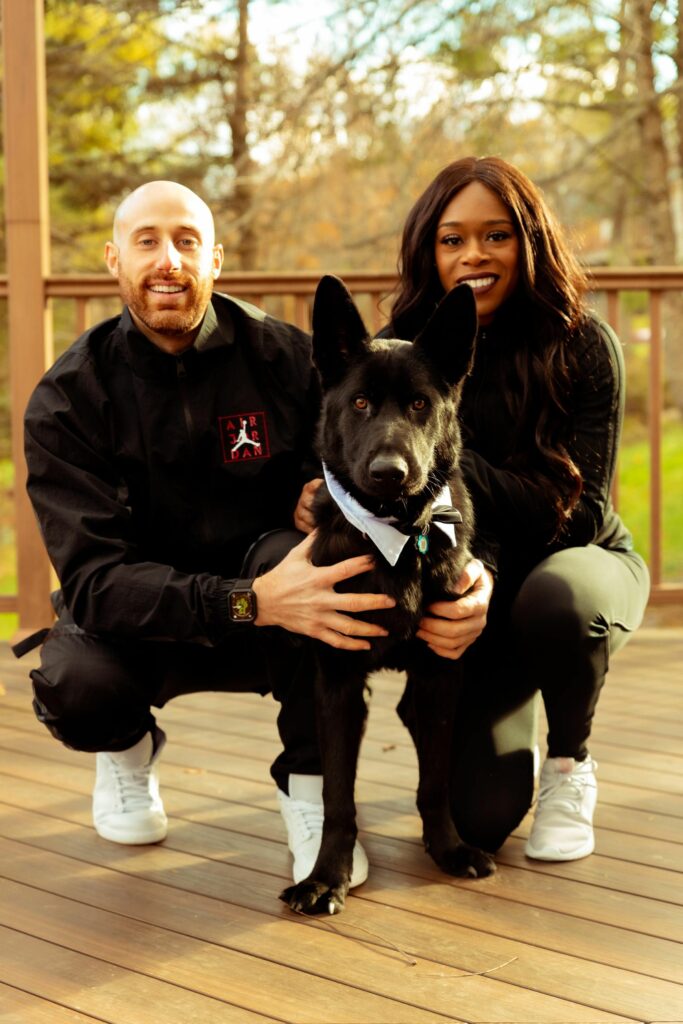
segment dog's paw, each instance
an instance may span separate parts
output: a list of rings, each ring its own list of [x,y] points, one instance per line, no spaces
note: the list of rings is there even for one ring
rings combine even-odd
[[[438,857],[431,849],[430,852],[439,867],[445,872],[453,876],[479,878],[488,876],[494,873],[496,869],[496,865],[492,856],[481,850],[462,843],[443,851]]]
[[[295,912],[309,915],[324,914],[339,914],[344,908],[345,900],[349,887],[347,883],[334,886],[309,878],[297,884],[288,887],[282,891],[279,898]]]

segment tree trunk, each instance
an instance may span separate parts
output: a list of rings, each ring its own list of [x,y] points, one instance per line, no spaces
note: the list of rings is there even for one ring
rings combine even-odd
[[[637,91],[642,105],[638,123],[643,164],[645,195],[647,203],[646,228],[649,232],[650,250],[650,262],[657,264],[672,264],[675,260],[675,244],[668,187],[669,167],[663,130],[661,109],[655,86],[655,72],[653,60],[653,41],[652,20],[653,0],[633,0],[631,7],[634,35],[634,53]]]
[[[612,259],[617,254],[617,263],[623,262],[622,253],[624,245],[628,215],[630,184],[625,175],[616,175],[611,203],[612,219],[612,235],[611,239]],[[629,24],[629,0],[621,0],[621,5],[619,22],[620,26],[620,44],[617,56],[618,60],[618,68],[614,91],[617,97],[622,98],[627,94],[629,75],[629,63],[628,56],[632,34]]]
[[[633,0],[632,9],[634,20],[636,72],[636,84],[642,103],[642,110],[638,122],[641,150],[643,158],[647,229],[649,233],[651,264],[673,265],[676,259],[675,216],[675,192],[669,185],[672,177],[664,135],[662,113],[655,87],[655,74],[653,58],[652,0]],[[666,298],[663,314],[664,358],[666,399],[683,411],[683,346],[681,342],[680,327],[683,316],[683,297],[678,293],[670,293]]]
[[[679,90],[676,94],[676,140],[677,170],[672,190],[673,212],[673,221],[677,234],[677,247],[676,252],[677,262],[683,262],[683,96]],[[677,74],[676,84],[680,88],[683,84],[683,3],[679,2],[678,7],[676,27],[676,46],[674,56]]]
[[[680,327],[683,317],[683,297],[677,294],[673,303],[667,303],[671,308],[666,319],[674,321],[678,312],[678,321],[672,323],[665,336],[665,366],[668,396],[675,407],[683,413],[683,340]],[[676,126],[677,146],[677,173],[672,191],[672,222],[683,232],[683,95],[679,91],[676,96],[677,108]],[[677,85],[683,85],[683,3],[679,2],[677,17],[677,34],[675,56],[677,72]],[[679,238],[676,254],[679,262],[683,257],[683,239]]]
[[[254,190],[253,179],[254,167],[248,143],[248,115],[251,99],[249,69],[248,13],[249,0],[238,0],[238,39],[237,52],[233,63],[235,74],[234,99],[228,116],[232,139],[232,160],[235,177],[232,205],[238,233],[237,255],[240,269],[245,270],[256,269],[256,235],[253,224],[253,206]]]

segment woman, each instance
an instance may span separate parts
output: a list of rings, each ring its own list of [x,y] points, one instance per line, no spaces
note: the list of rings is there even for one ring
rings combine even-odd
[[[641,622],[650,589],[647,569],[610,501],[624,402],[623,364],[619,343],[611,329],[585,306],[586,282],[540,192],[522,172],[499,158],[469,158],[456,161],[442,170],[412,207],[404,228],[399,264],[400,280],[385,335],[413,339],[445,292],[466,281],[475,292],[480,328],[475,359],[462,396],[465,474],[476,509],[480,562],[469,567],[473,598],[440,604],[428,610],[418,635],[445,657],[465,657],[468,681],[458,721],[453,770],[453,815],[463,839],[490,850],[496,850],[529,809],[533,789],[534,693],[542,693],[548,722],[548,752],[541,771],[539,795],[526,855],[541,860],[573,860],[592,853],[597,766],[587,751],[592,719],[611,656]],[[486,627],[473,645],[483,621],[482,611],[493,585]],[[405,721],[410,702],[404,698],[398,708]]]

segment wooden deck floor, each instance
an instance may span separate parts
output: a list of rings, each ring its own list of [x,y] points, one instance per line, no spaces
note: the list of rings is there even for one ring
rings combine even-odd
[[[683,629],[644,629],[615,660],[599,711],[591,750],[601,766],[596,855],[568,865],[545,865],[525,860],[522,846],[528,822],[504,845],[494,878],[459,882],[438,874],[421,848],[414,804],[415,760],[406,735],[392,710],[398,694],[396,677],[385,676],[376,684],[357,791],[362,837],[371,861],[371,879],[350,898],[343,916],[316,921],[292,915],[277,898],[290,866],[268,766],[277,749],[274,702],[256,697],[202,694],[179,699],[159,715],[170,737],[162,762],[162,788],[171,820],[169,837],[162,845],[129,849],[100,840],[89,823],[93,757],[65,750],[33,719],[24,663],[0,649],[0,887],[0,1021],[4,1024],[248,1024],[265,1021],[406,1024],[437,1022],[553,1023],[683,1022]]]

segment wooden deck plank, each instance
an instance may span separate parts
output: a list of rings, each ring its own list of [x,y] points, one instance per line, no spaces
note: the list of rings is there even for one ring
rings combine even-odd
[[[301,927],[312,923],[289,915],[271,918],[219,902],[169,891],[169,887],[129,878],[125,884],[108,882],[102,870],[91,866],[74,874],[73,865],[63,858],[60,873],[50,879],[50,892],[56,884],[60,892],[71,891],[72,897],[141,920],[152,919],[166,927],[234,948],[249,949],[257,945],[263,957],[279,956],[289,962],[295,957],[300,968],[307,963],[307,969],[328,973],[331,965],[368,991],[382,990],[410,1004],[427,1002],[450,1017],[453,1010],[453,986],[462,971],[483,970],[481,953],[466,966],[447,964],[441,944],[431,935],[434,957],[411,964],[390,946],[381,947],[381,937],[369,935],[351,927],[342,932],[343,918],[333,924],[315,922],[302,933]],[[574,989],[584,1005],[574,1006],[562,999],[525,992],[524,1007],[529,1021],[584,1019],[586,986],[598,992],[609,979],[627,987],[630,980],[621,972],[592,972],[582,962],[573,964]],[[483,1004],[496,1005],[496,1012],[506,1017],[519,1003],[520,992],[506,981],[507,967],[494,974],[468,978],[465,991],[458,990],[457,1011],[469,1017]],[[30,878],[40,866],[41,855],[32,854],[25,862],[21,848],[13,857],[7,847],[3,847],[3,858],[9,853],[10,870]],[[677,995],[677,987],[651,981],[660,999],[671,1000]],[[490,969],[521,952],[513,953],[487,963]],[[637,1010],[638,993],[634,990],[635,999],[624,1000],[630,1011]],[[563,957],[565,972],[571,976],[572,959]],[[409,1019],[419,1019],[411,1007]],[[393,1010],[400,1019],[400,1007]],[[601,1015],[591,1010],[597,1021]]]
[[[0,886],[0,922],[7,927],[10,920],[20,917],[22,930],[42,940],[150,978],[217,1001],[221,1005],[266,1016],[276,1006],[278,1016],[286,1020],[296,1019],[303,1024],[340,1024],[361,1019],[369,1023],[381,1024],[404,1016],[421,1024],[443,1024],[460,1019],[450,1011],[446,1016],[423,1009],[414,1003],[380,997],[352,985],[320,978],[310,971],[297,971],[268,958],[245,954],[215,943],[203,942],[181,932],[146,924],[135,912],[131,894],[124,904],[131,912],[113,913],[27,886],[5,881]]]
[[[184,731],[182,725],[167,729],[172,739],[164,755],[164,763],[186,768],[190,772],[203,771],[205,764],[212,772],[244,779],[260,780],[268,777],[268,765],[279,749],[276,737],[256,743],[250,739],[246,744],[241,737],[212,737],[216,747],[209,746],[209,740],[191,747],[182,742]],[[683,778],[677,774],[672,778],[666,771],[647,770],[643,767],[615,765],[607,756],[600,765],[601,799],[619,803],[620,789],[625,789],[629,805],[649,810],[655,800],[658,812],[682,817]],[[383,790],[390,799],[399,788],[414,792],[416,776],[414,764],[410,764],[396,744],[390,744],[383,760],[362,757],[359,767],[359,780],[374,783],[379,795]],[[12,727],[0,726],[0,745],[20,752],[29,749],[35,741],[36,733],[30,717],[7,707],[2,721],[12,723]],[[184,697],[174,701],[176,714],[181,714]],[[44,755],[51,760],[58,760],[58,754],[54,751]],[[166,710],[158,715],[161,724],[166,724]],[[55,744],[46,732],[43,738],[51,747]],[[598,743],[594,749],[600,754]]]
[[[52,1001],[48,1001],[4,984],[0,984],[0,1024],[99,1024],[97,1019],[59,1005]]]
[[[175,830],[163,846],[136,852],[135,857],[94,837],[91,829],[68,830],[60,820],[26,814],[0,817],[1,832],[24,842],[80,859],[99,863],[152,880],[172,878],[174,884],[202,894],[230,900],[268,913],[276,912],[275,894],[287,875],[288,858],[283,846],[262,840],[247,843],[244,857],[240,852],[241,837],[213,828],[185,827],[180,838]],[[452,895],[443,886],[442,876],[434,871],[434,888],[443,898],[426,908],[420,896],[427,881],[419,878],[420,863],[414,869],[410,857],[429,864],[416,846],[403,853],[403,869],[414,892],[413,904],[403,901],[403,908],[437,921],[442,918],[451,924],[461,924],[494,935],[514,934],[520,941],[530,941],[555,951],[624,967],[638,963],[638,972],[675,981],[681,981],[680,944],[643,935],[628,929],[593,925],[587,934],[585,924],[565,914],[544,912],[496,899],[483,904],[474,882],[468,891]],[[390,883],[381,888],[377,902],[388,904],[393,889]],[[368,841],[368,849],[373,865],[381,859],[376,841]],[[354,899],[354,909],[359,898],[374,900],[366,884]],[[397,935],[397,923],[388,934]]]
[[[415,754],[394,710],[401,691],[401,679],[380,677],[376,682],[358,782],[359,817],[371,864],[371,879],[350,898],[345,914],[331,921],[300,920],[278,902],[277,893],[289,875],[289,857],[268,768],[278,749],[275,702],[250,695],[196,694],[174,701],[158,716],[171,737],[162,762],[162,786],[171,821],[170,837],[160,847],[124,848],[99,840],[89,822],[94,758],[61,748],[33,718],[26,668],[0,651],[0,713],[0,876],[5,878],[1,918],[43,967],[38,950],[46,949],[47,977],[34,970],[30,985],[12,967],[0,969],[0,983],[34,1002],[38,1014],[54,1000],[59,1012],[121,1024],[168,1024],[163,990],[188,1024],[273,1019],[301,1022],[315,1019],[307,996],[312,977],[314,997],[332,1022],[341,999],[347,1021],[382,1020],[381,1001],[392,1006],[391,1024],[421,1019],[517,1023],[683,1020],[683,925],[680,907],[683,860],[683,706],[679,680],[683,651],[683,631],[644,630],[614,662],[598,711],[591,750],[600,764],[596,855],[571,864],[540,864],[523,857],[523,841],[531,820],[528,816],[499,853],[499,872],[491,880],[450,880],[437,871],[422,849],[414,802]],[[70,958],[73,979],[81,962],[102,981],[87,987],[85,1003],[64,986],[59,972]],[[242,1018],[231,1017],[237,1002],[225,979],[243,962],[256,963],[261,988],[254,993],[242,969],[236,991],[243,995]],[[134,1017],[121,993],[143,991],[151,985]]]
[[[596,814],[597,845],[599,854],[627,861],[681,871],[683,859],[683,819],[617,807],[599,802]],[[230,828],[269,839],[282,833],[279,815],[274,805],[269,806],[273,813],[270,817],[250,814],[247,805],[174,788],[164,772],[164,786],[167,804],[174,816]],[[0,750],[0,771],[9,772],[4,789],[4,801],[20,806],[13,794],[22,778],[39,778],[45,774],[33,757]],[[55,777],[64,792],[70,788],[89,795],[92,778],[91,767],[66,771],[61,765]],[[418,827],[414,820],[414,812],[410,808],[407,813],[408,839],[420,845]],[[526,837],[531,819],[529,815],[514,834]],[[363,831],[370,831],[366,805],[361,805]],[[84,821],[89,821],[90,801],[84,805],[87,811]],[[234,794],[239,796],[240,787],[236,784]],[[269,792],[262,790],[266,799]]]
[[[163,764],[164,787],[246,803],[267,800],[273,795],[272,783],[268,779],[266,757],[261,761],[233,757],[227,754],[198,757],[174,741],[168,745]],[[653,791],[606,781],[601,773],[597,825],[602,830],[603,816],[617,823],[621,832],[633,831],[637,835],[644,827],[646,836],[650,827],[657,835],[661,828],[661,838],[679,842],[683,825],[683,801],[674,793],[661,790]],[[377,772],[361,764],[358,787],[359,814],[362,827],[370,831],[384,831],[390,821],[393,835],[412,840],[419,837],[419,824],[414,806],[411,788],[366,781],[370,777],[377,778]],[[64,750],[47,736],[33,735],[0,728],[0,770],[10,764],[23,765],[31,772],[31,756],[38,744],[54,767],[81,762],[91,775],[92,758]],[[398,774],[393,767],[384,773],[395,779]],[[201,767],[211,761],[212,768]],[[631,813],[635,823],[629,824]],[[214,763],[221,771],[214,771]],[[610,827],[606,819],[603,827]]]
[[[273,744],[272,753],[278,749],[272,721],[257,721],[241,717],[233,723],[233,728],[217,729],[215,712],[205,712],[184,703],[188,698],[181,698],[162,712],[165,722],[173,724],[172,732],[186,747],[207,752],[224,753],[260,761],[265,757],[254,745],[254,738]],[[644,772],[683,775],[683,748],[674,736],[668,743],[658,741],[654,750],[651,735],[640,732],[609,729],[603,725],[594,730],[593,745],[599,747],[612,765],[622,764],[637,769],[642,781]],[[414,751],[406,734],[404,742],[386,741],[371,735],[364,742],[363,756],[365,766],[376,765],[385,772],[387,763],[391,762],[391,774],[397,784],[414,786],[416,767]],[[26,694],[8,693],[5,703],[7,724],[11,723],[17,729],[33,730]],[[673,786],[683,786],[683,780],[673,779]],[[9,718],[13,710],[17,714]]]
[[[657,900],[683,902],[683,893],[671,890],[671,878],[667,870],[655,866],[633,865],[616,861],[608,865],[608,869],[603,869],[598,858],[594,857],[564,865],[538,865],[537,870],[542,873],[555,873],[563,879],[577,879],[617,889],[624,888],[623,877],[628,874],[628,891]],[[367,787],[359,784],[359,816],[365,828],[385,833],[391,824],[391,834],[398,838],[417,838],[419,834],[419,824],[412,806],[412,795],[401,794],[399,810],[403,820],[397,829],[395,818],[389,821],[383,816],[380,824],[379,816],[373,813],[373,796],[374,788],[370,787],[367,800],[363,797]],[[182,787],[188,775],[173,770],[173,764],[164,763],[165,791],[169,788]],[[90,769],[86,769],[86,775],[81,777],[82,792],[89,793],[91,782]],[[0,753],[0,769],[6,767],[6,761],[16,761],[16,751],[6,759]],[[50,750],[61,754],[61,749],[48,740],[44,741]],[[271,796],[269,784],[263,783],[263,796],[266,800]],[[236,778],[230,788],[233,792],[244,783]],[[202,772],[202,781],[206,781],[207,772]],[[64,750],[65,762],[70,752]],[[0,743],[4,731],[0,728]],[[622,845],[626,842],[621,835]],[[477,884],[485,886],[485,881]]]
[[[640,990],[640,982],[634,984],[623,972],[611,972],[587,963],[582,960],[574,963],[571,958],[561,956],[554,959],[560,960],[560,966],[554,965],[555,969],[550,971],[545,980],[546,986],[551,978],[561,986],[574,991],[574,997],[584,999],[587,984],[590,990],[598,991],[610,983],[618,982],[622,993],[621,1000],[624,1004],[623,1012],[628,1013],[641,1008],[636,1004],[643,999]],[[497,963],[503,963],[511,956],[517,956],[521,961],[523,950],[507,943],[507,948],[496,948],[497,941],[495,937],[491,941],[493,946],[488,953],[488,962],[486,958],[487,951],[479,948],[480,942],[473,943],[466,929],[459,929],[461,945],[457,952],[459,960],[454,965],[460,970],[483,970]],[[407,948],[414,948],[413,944],[417,941],[421,946],[424,941],[429,942],[433,950],[433,954],[430,959],[443,965],[447,950],[454,947],[454,928],[440,928],[433,922],[425,923],[416,917],[403,937],[411,943]],[[422,972],[410,972],[407,978],[404,961],[387,947],[381,954],[382,958],[379,963],[381,971],[382,984],[395,984],[395,976],[391,961],[397,962],[399,980],[402,973],[404,982],[411,988],[415,985],[418,976],[426,971],[431,983],[434,972],[437,968],[433,964],[421,963]],[[206,901],[199,902],[195,895],[191,904],[195,909],[189,927],[205,931],[212,923],[212,913],[207,909]],[[172,926],[179,927],[184,915],[178,911],[177,906],[182,900],[177,893],[170,893],[164,883],[163,913],[170,915]],[[225,935],[227,921],[242,928],[245,914],[237,915],[234,906],[226,912],[225,908],[213,914],[219,937]],[[73,866],[68,868],[67,881],[76,891],[80,891],[80,898],[90,900],[90,887],[84,871],[78,872],[75,879]],[[648,978],[648,987],[657,994],[660,999],[667,997],[670,1004],[677,996],[678,990],[677,986],[667,986]],[[149,896],[133,898],[131,893],[130,905],[135,909],[127,912],[138,914],[137,908],[142,906],[147,914],[151,905]],[[529,984],[528,955],[518,969],[518,984]],[[125,913],[126,894],[129,890],[130,880],[123,887],[119,881],[115,894],[118,900],[123,902],[123,910]],[[365,933],[356,931],[354,938],[368,946],[373,946],[373,939]],[[396,928],[387,920],[384,925],[384,935],[396,941]],[[505,1001],[500,994],[500,984],[504,979],[497,976],[499,992],[494,1001],[499,1010],[503,1010]],[[539,980],[544,976],[544,971],[549,968],[547,956],[538,974],[538,969],[530,973]],[[548,1015],[550,1007],[546,1006],[535,1019],[543,1021],[556,1018]],[[31,873],[34,857],[28,856],[26,864],[18,870]],[[339,951],[335,950],[334,956],[330,958],[330,963],[337,965],[344,962],[344,958],[339,959]],[[345,917],[334,921],[334,929],[344,928]],[[357,921],[348,928],[349,936],[354,937],[354,929],[359,922]],[[378,965],[370,959],[367,969],[377,970]],[[375,937],[374,944],[381,943],[381,934],[374,932]],[[362,982],[364,977],[358,975],[358,964],[354,968],[354,975]],[[259,927],[259,936],[262,943],[264,935],[263,927]],[[532,1014],[533,1006],[525,1004],[525,1011]],[[561,1019],[569,1019],[566,1006]],[[632,991],[629,996],[625,994],[630,984]],[[197,910],[201,910],[201,918],[197,921]],[[462,1013],[465,1008],[459,1001],[459,1008]],[[7,847],[3,847],[3,858],[7,853]],[[472,993],[468,985],[468,1000]],[[498,960],[494,960],[494,955],[498,955]],[[364,957],[362,967],[366,967]],[[299,919],[295,919],[296,924],[299,925]],[[463,957],[469,962],[463,963]],[[313,939],[317,944],[320,939]],[[93,872],[91,866],[88,871]]]
[[[267,762],[277,751],[274,717],[264,720],[231,715],[224,727],[217,728],[216,713],[185,705],[185,698],[177,701],[162,712],[166,724],[172,724],[171,735],[186,747],[205,752],[221,752]],[[593,748],[615,765],[623,763],[635,768],[683,776],[683,743],[675,736],[654,738],[652,734],[605,725],[602,719],[593,732]],[[363,761],[367,775],[373,764],[385,779],[388,773],[394,781],[413,788],[416,777],[416,764],[414,750],[406,734],[406,739],[402,742],[394,737],[390,743],[371,734],[364,740]],[[24,686],[10,689],[3,703],[4,708],[3,723],[21,731],[33,731],[33,716]],[[272,743],[272,750],[259,753],[260,747],[254,744],[255,739]],[[673,785],[679,785],[679,780],[673,779]]]
[[[134,969],[124,969],[91,956],[68,949],[59,942],[49,942],[0,925],[0,942],[3,952],[0,962],[0,981],[20,987],[46,1000],[50,1000],[101,1020],[129,1024],[167,1024],[208,1024],[219,1012],[221,1024],[271,1024],[284,1018],[257,1014],[245,1008],[232,1006],[185,990],[179,986],[159,981]],[[159,1017],[159,1007],[163,1007],[163,1016]]]
[[[366,801],[363,796],[364,788],[361,782],[359,789],[360,818],[365,827],[385,832],[390,823],[393,836],[400,838],[416,838],[419,834],[419,827],[410,797],[401,796],[402,804],[394,809],[399,811],[398,826],[396,812],[390,820],[381,812],[373,814],[372,789]],[[656,867],[634,866],[629,879],[630,891],[656,899],[681,900],[680,894],[667,894],[671,880],[665,871],[659,872]],[[538,865],[538,872],[559,872],[564,880],[575,877],[596,882],[592,865],[599,861],[594,857],[580,862],[559,866]],[[620,878],[628,868],[618,863],[610,864],[609,873],[599,877],[600,884],[615,888],[621,888]],[[164,777],[167,788],[183,787],[188,777],[185,772],[178,773],[171,764],[164,764]],[[91,775],[89,769],[81,779],[81,790],[88,793],[91,785]],[[262,798],[268,799],[272,796],[269,784],[261,783]],[[244,788],[244,780],[235,779],[230,787],[231,793],[240,788]],[[49,750],[62,755],[62,749],[46,739]],[[16,751],[9,754],[7,761],[17,763]],[[201,781],[206,784],[208,772],[203,772]],[[224,780],[220,779],[214,783],[217,790]],[[190,775],[190,793],[195,776]],[[2,767],[4,758],[0,755],[0,767]],[[63,755],[69,756],[69,752],[64,750]]]
[[[109,857],[103,857],[104,864],[93,864],[93,853],[109,853],[106,844],[97,843],[86,829],[80,829],[80,840],[69,844],[70,857],[57,856],[53,851],[49,889],[135,916],[152,914],[159,923],[215,941],[227,940],[228,923],[242,932],[250,912],[220,905],[214,910],[215,900],[254,902],[260,914],[283,915],[262,879],[246,897],[244,883],[237,887],[219,880],[226,867],[208,867],[198,858],[179,858],[164,847],[141,859],[153,862],[151,870],[139,862],[134,867],[124,858],[117,858],[118,867],[128,876],[124,885],[103,875]],[[627,1014],[642,1009],[642,978],[635,980],[626,974],[564,954],[551,954],[535,949],[532,964],[524,947],[493,936],[476,936],[458,924],[445,925],[413,915],[407,925],[388,909],[383,914],[382,933],[409,949],[430,947],[430,960],[462,970],[481,970],[515,956],[520,962],[514,967],[516,984],[533,987],[543,976],[553,992],[560,990],[565,998],[583,999],[586,989],[619,992],[618,1011]],[[27,883],[44,875],[39,866],[46,853],[8,840],[0,842],[2,874]],[[647,978],[648,991],[672,1006],[680,996],[680,988]],[[354,899],[354,920],[349,933],[353,937],[355,928],[376,911]],[[401,959],[387,949],[382,955],[398,962],[398,978],[411,988],[414,982]],[[138,892],[143,876],[148,890],[153,875],[155,888],[162,891],[160,908],[148,893]],[[369,946],[381,944],[381,932],[370,933],[356,932],[355,937]],[[396,982],[389,966],[382,961],[382,984],[389,982],[393,991]],[[215,878],[210,899],[197,897],[197,888],[206,888],[211,878]],[[191,897],[168,889],[176,886],[180,873]],[[334,920],[334,930],[343,930],[348,920],[344,917]],[[77,869],[72,858],[78,852],[81,857],[90,857]],[[330,961],[338,965],[344,960],[337,949]],[[367,967],[363,961],[363,971],[354,970],[360,983]],[[507,970],[494,979],[499,983],[507,980]],[[263,944],[264,928],[259,924],[258,939]],[[64,828],[55,833],[63,844]],[[370,961],[367,970],[374,971],[378,966]],[[290,949],[291,943],[280,943],[283,949]],[[269,949],[262,947],[263,956]]]

